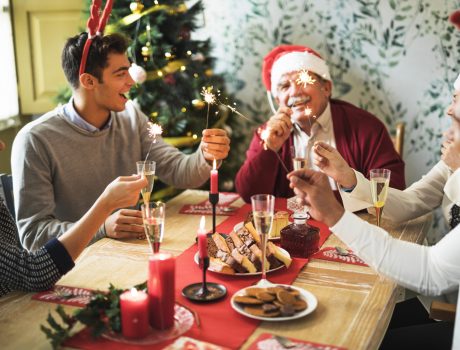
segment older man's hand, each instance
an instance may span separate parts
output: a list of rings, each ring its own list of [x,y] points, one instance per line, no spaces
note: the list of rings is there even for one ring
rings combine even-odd
[[[204,129],[202,135],[201,148],[203,152],[205,159],[211,162],[215,159],[220,160],[224,159],[227,157],[230,150],[230,140],[225,130],[219,129]]]
[[[344,213],[344,209],[337,200],[334,195],[330,186],[329,181],[326,175],[322,173],[308,169],[304,169],[291,172],[287,176],[290,181],[290,186],[296,194],[299,200],[310,208],[309,212],[315,219],[323,222],[330,227],[336,224],[343,214]]]
[[[268,148],[276,152],[278,152],[284,143],[290,136],[293,125],[290,118],[292,111],[289,107],[280,107],[275,115],[270,118],[267,123],[267,127],[268,133],[265,142]]]

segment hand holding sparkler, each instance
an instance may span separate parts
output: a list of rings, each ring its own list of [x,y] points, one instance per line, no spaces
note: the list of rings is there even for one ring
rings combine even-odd
[[[263,140],[267,148],[271,149],[275,152],[278,152],[281,147],[289,137],[291,133],[293,126],[292,122],[290,117],[292,113],[292,109],[285,107],[280,107],[276,113],[276,114],[271,117],[270,118],[267,123],[266,133],[264,135],[265,139]]]
[[[269,150],[269,148],[267,145],[267,140],[269,136],[271,133],[271,131],[269,127],[268,127],[264,129],[259,128],[257,132],[258,132],[263,143],[263,146],[264,150]],[[287,173],[289,173],[289,171],[285,164],[278,153],[278,151],[273,151],[277,157],[280,163],[286,172]]]
[[[202,133],[201,149],[206,160],[212,162],[214,159],[219,160],[225,159],[228,155],[230,148],[230,140],[228,136],[226,131],[222,129],[205,129]]]

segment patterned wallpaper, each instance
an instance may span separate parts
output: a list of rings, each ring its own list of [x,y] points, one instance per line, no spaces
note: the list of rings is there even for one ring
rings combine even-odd
[[[451,99],[453,82],[460,71],[460,34],[447,19],[448,15],[460,6],[460,1],[430,0],[290,0],[204,0],[206,8],[204,19],[205,28],[202,35],[209,35],[213,41],[217,71],[225,74],[229,90],[234,92],[239,101],[239,110],[251,118],[263,121],[270,116],[269,108],[260,75],[262,58],[274,46],[282,43],[305,44],[317,50],[329,63],[334,84],[333,96],[353,103],[375,114],[391,129],[399,121],[406,122],[406,138],[404,155],[408,185],[419,178],[439,159],[442,132],[451,124],[444,112]],[[242,127],[250,134],[255,127],[242,121]]]

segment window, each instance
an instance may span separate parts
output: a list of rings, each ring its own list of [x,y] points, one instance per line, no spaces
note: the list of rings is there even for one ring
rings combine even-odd
[[[9,0],[0,0],[0,42],[2,54],[0,56],[0,77],[1,81],[0,86],[0,123],[4,120],[19,114],[18,93],[16,75],[14,50],[12,28],[11,17],[11,13],[9,5]]]

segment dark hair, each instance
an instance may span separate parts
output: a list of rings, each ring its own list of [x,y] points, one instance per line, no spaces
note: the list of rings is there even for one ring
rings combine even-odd
[[[93,40],[90,47],[86,63],[85,72],[94,76],[102,83],[102,70],[108,66],[108,54],[111,53],[125,54],[129,44],[127,39],[122,34],[114,33],[103,36],[96,36]],[[88,34],[85,32],[68,39],[63,49],[61,57],[61,64],[68,81],[74,89],[79,88],[79,69],[83,50]]]

